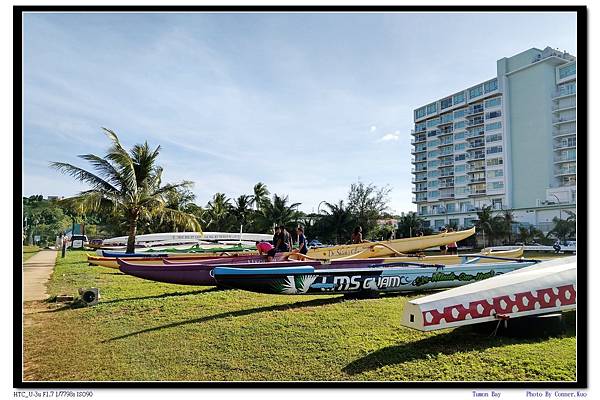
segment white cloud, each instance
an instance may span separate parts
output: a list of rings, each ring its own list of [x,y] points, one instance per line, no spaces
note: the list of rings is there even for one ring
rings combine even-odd
[[[398,131],[393,132],[395,133],[389,133],[385,135],[378,140],[378,142],[395,141],[399,140],[400,136],[400,132]]]
[[[373,133],[376,131],[377,127],[374,125],[373,124],[370,128],[370,132]]]

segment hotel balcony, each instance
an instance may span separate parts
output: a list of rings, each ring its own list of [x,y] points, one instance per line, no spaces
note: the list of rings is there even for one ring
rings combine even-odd
[[[469,140],[470,139],[479,138],[477,137],[482,137],[485,135],[485,131],[483,130],[479,130],[481,131],[468,131],[465,135],[465,139]]]
[[[411,149],[411,154],[414,155],[418,153],[426,152],[427,150],[426,146],[425,148],[413,147],[413,149]]]
[[[440,194],[439,198],[442,199],[453,199],[455,196],[455,194],[450,192],[446,193],[442,192],[440,192]]]
[[[446,160],[441,160],[439,166],[439,168],[446,167],[446,166],[450,166],[454,165],[454,161],[453,159],[450,159]]]
[[[557,137],[576,134],[576,128],[575,126],[569,127],[563,127],[559,128],[555,125],[553,128],[553,137]]]
[[[474,184],[481,183],[485,183],[486,179],[485,177],[480,177],[482,178],[472,178],[468,180],[468,184]]]
[[[570,162],[576,162],[576,155],[568,155],[570,156],[564,155],[560,155],[562,156],[558,156],[554,157],[554,162],[555,164],[559,163]]]
[[[572,148],[576,148],[576,140],[564,140],[564,139],[557,142],[554,142],[554,147],[553,145],[554,150],[559,150]]]
[[[454,183],[453,181],[447,182],[440,181],[439,186],[440,189],[447,188],[452,188],[454,187]]]
[[[447,135],[452,134],[454,130],[453,127],[449,127],[441,129],[440,128],[438,135],[439,136]]]
[[[454,171],[440,171],[440,175],[438,176],[443,177],[449,177],[454,176]]]
[[[468,164],[466,170],[469,173],[477,172],[486,170],[485,169],[485,164],[481,165],[475,164]]]
[[[573,100],[562,104],[558,103],[552,105],[552,111],[554,112],[558,112],[564,110],[576,108],[576,102],[573,98]]]
[[[477,190],[473,190],[469,191],[468,195],[471,197],[478,196],[486,195],[486,189],[475,189]]]
[[[412,193],[422,192],[426,192],[427,191],[427,187],[415,187],[412,189]]]
[[[414,196],[412,198],[412,203],[416,203],[423,202],[427,201],[427,197],[420,197],[418,198]]]
[[[564,116],[566,117],[553,118],[553,125],[558,125],[563,123],[567,123],[576,121],[576,116]]]
[[[472,162],[477,160],[481,160],[485,159],[485,154],[483,153],[470,153],[468,154],[467,155],[467,162]]]
[[[465,116],[469,116],[474,115],[481,113],[483,113],[484,110],[483,105],[476,105],[478,106],[473,106],[466,109],[465,112]]]
[[[468,120],[466,124],[467,127],[472,127],[480,125],[483,125],[485,122],[484,118],[480,117],[478,117],[471,120]]]
[[[576,94],[576,88],[568,88],[570,89],[557,90],[552,93],[552,98],[554,99],[562,97]]]
[[[485,142],[483,141],[473,141],[469,143],[468,148],[471,149],[485,147]]]
[[[572,167],[564,168],[560,168],[556,170],[555,171],[555,176],[569,175],[576,174],[576,167],[574,166]]]
[[[415,183],[422,182],[427,182],[427,176],[419,177],[413,176],[413,179],[412,177],[411,181],[413,184]]]

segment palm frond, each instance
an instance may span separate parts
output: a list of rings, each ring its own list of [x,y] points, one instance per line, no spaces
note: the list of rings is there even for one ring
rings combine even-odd
[[[94,174],[88,171],[68,163],[58,162],[51,162],[50,165],[52,168],[56,169],[60,172],[69,175],[82,182],[88,183],[95,189],[101,189],[109,192],[116,193],[120,191],[108,182]]]

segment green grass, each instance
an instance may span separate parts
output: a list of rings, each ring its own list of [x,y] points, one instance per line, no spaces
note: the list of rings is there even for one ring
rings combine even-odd
[[[31,257],[36,254],[40,251],[40,248],[38,246],[32,245],[31,246],[27,245],[28,246],[23,246],[23,261],[25,261]]]
[[[576,379],[574,315],[569,315],[569,328],[566,334],[556,337],[533,339],[490,337],[488,332],[482,334],[469,327],[426,333],[411,330],[400,325],[403,307],[407,300],[418,296],[386,296],[378,299],[345,300],[340,296],[300,296],[264,295],[234,290],[223,291],[207,287],[193,287],[155,283],[124,275],[115,270],[86,266],[84,252],[70,251],[65,259],[59,259],[49,286],[49,294],[76,294],[78,287],[99,287],[101,294],[101,302],[93,307],[73,309],[43,304],[29,311],[25,320],[25,379],[46,381],[151,380],[216,381],[363,380],[408,381],[571,381]]]

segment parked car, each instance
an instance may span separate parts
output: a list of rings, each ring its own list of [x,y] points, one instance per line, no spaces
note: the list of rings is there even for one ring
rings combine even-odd
[[[86,235],[73,235],[71,239],[71,245],[70,247],[74,249],[83,249],[88,243],[88,239]]]
[[[313,239],[308,244],[309,247],[320,247],[324,246],[320,241]]]

